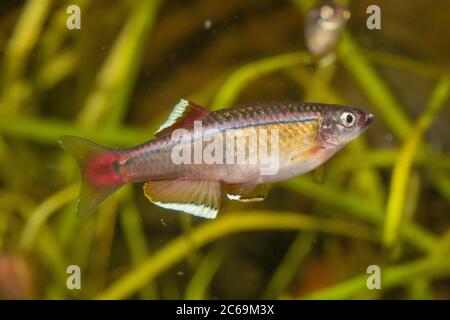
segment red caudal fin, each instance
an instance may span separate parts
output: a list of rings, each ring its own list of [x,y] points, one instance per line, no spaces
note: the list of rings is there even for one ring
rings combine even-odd
[[[117,153],[113,150],[96,144],[88,140],[82,138],[70,136],[61,136],[59,142],[64,148],[74,156],[80,166],[82,179],[80,194],[77,204],[77,212],[81,215],[86,215],[98,208],[105,199],[125,182],[120,175],[118,158]]]

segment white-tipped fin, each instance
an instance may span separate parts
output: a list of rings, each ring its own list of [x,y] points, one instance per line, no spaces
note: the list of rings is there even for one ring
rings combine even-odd
[[[155,133],[155,135],[160,136],[170,132],[178,128],[186,127],[192,124],[195,120],[199,120],[207,116],[210,112],[206,108],[184,99],[181,99],[178,104],[174,107],[167,120],[160,127]]]
[[[169,115],[168,118],[165,123],[163,123],[155,133],[156,134],[169,127],[176,123],[177,119],[181,117],[183,114],[186,108],[189,104],[189,101],[182,99],[181,99],[178,104],[176,104],[172,111]]]
[[[227,195],[228,199],[237,201],[246,202],[261,201],[265,199],[267,195],[270,188],[268,184],[260,184],[256,185],[252,184],[239,184],[235,185],[227,185]]]
[[[144,193],[150,201],[159,206],[169,209],[185,212],[197,216],[210,219],[215,218],[219,210],[221,198],[220,181],[196,180],[179,179],[174,180],[150,181],[144,184]]]
[[[197,204],[175,203],[165,203],[157,201],[153,203],[163,208],[184,212],[196,216],[209,219],[213,219],[217,216],[218,210],[207,206],[202,204]]]

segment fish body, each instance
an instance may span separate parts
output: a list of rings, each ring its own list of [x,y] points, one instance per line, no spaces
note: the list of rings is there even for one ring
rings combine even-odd
[[[175,107],[166,123],[156,132],[156,139],[129,149],[107,149],[77,137],[62,137],[61,142],[79,161],[82,169],[83,183],[77,210],[83,213],[92,212],[112,192],[125,183],[145,182],[144,193],[154,203],[160,206],[208,218],[216,217],[224,190],[231,200],[256,201],[264,199],[268,191],[268,184],[291,178],[308,172],[321,165],[351,140],[355,138],[371,123],[373,116],[360,110],[343,106],[314,103],[278,102],[246,105],[212,112],[192,102],[182,100]]]
[[[272,103],[253,106],[251,105],[211,112],[206,118],[202,119],[202,137],[204,141],[202,149],[212,140],[219,139],[223,141],[226,149],[226,135],[249,136],[253,130],[260,131],[265,130],[269,133],[273,131],[279,131],[280,170],[275,175],[260,175],[261,163],[251,164],[247,161],[241,165],[236,161],[227,163],[225,151],[222,154],[221,160],[218,164],[196,163],[191,155],[191,163],[174,164],[170,157],[175,143],[170,135],[154,140],[133,148],[119,151],[123,175],[127,177],[128,182],[141,182],[171,178],[183,177],[193,179],[213,179],[232,184],[254,181],[260,183],[280,181],[309,171],[324,161],[338,149],[333,146],[322,150],[320,155],[316,155],[314,161],[309,160],[310,165],[305,162],[295,162],[289,161],[294,155],[317,145],[318,139],[318,124],[322,105],[317,104]],[[194,150],[194,143],[188,140],[201,139],[193,133],[194,128],[189,128],[185,131],[189,138],[183,143],[188,144],[193,156]],[[255,152],[247,142],[244,147],[246,155]],[[239,146],[236,142],[233,146],[235,155]],[[268,139],[269,148],[270,150],[270,140]]]

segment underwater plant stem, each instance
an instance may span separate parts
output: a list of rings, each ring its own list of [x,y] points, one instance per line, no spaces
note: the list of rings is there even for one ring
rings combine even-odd
[[[51,270],[57,282],[57,288],[59,297],[64,296],[65,291],[65,275],[64,271],[66,266],[65,260],[62,253],[59,242],[55,238],[51,229],[44,224],[40,227],[41,231],[38,238],[37,236],[33,244],[33,249],[35,249],[42,265],[46,266],[50,270]],[[30,199],[19,194],[11,193],[0,193],[0,205],[4,205],[16,209],[11,212],[18,212],[23,220],[29,221],[30,215],[36,210],[34,203]]]
[[[450,229],[447,229],[447,230],[440,238],[438,243],[431,254],[437,258],[442,257],[449,256],[450,254]]]
[[[132,2],[134,6],[133,10],[124,28],[115,43],[111,53],[108,57],[99,73],[97,80],[97,86],[88,98],[79,115],[78,119],[79,123],[89,127],[95,127],[100,120],[104,120],[106,126],[116,126],[121,122],[126,112],[126,108],[131,90],[135,82],[141,57],[146,36],[152,27],[157,12],[162,0],[143,0],[138,2]]]
[[[202,300],[207,298],[206,293],[207,293],[208,285],[210,284],[219,268],[223,260],[224,256],[222,249],[217,247],[211,249],[207,255],[205,256],[200,264],[197,268],[188,285],[187,285],[185,297],[186,300]]]
[[[415,281],[410,284],[407,289],[408,291],[408,295],[407,300],[433,300],[435,299],[434,294],[432,291],[432,286],[428,278],[419,276],[415,280]]]
[[[414,279],[418,277],[426,277],[430,279],[450,275],[450,259],[446,257],[439,259],[428,257],[415,261],[399,265],[382,267],[381,286],[382,290],[385,290],[397,287],[410,283]],[[366,273],[346,281],[313,293],[304,297],[299,297],[302,299],[315,299],[323,300],[338,299],[348,299],[353,297],[358,294],[368,290],[367,285],[367,281],[369,274]]]
[[[195,229],[190,233],[189,237],[181,236],[171,242],[152,256],[139,266],[133,269],[119,279],[108,288],[97,296],[97,299],[117,299],[124,298],[133,294],[149,281],[153,279],[164,270],[189,254],[188,248],[194,247],[198,248],[214,240],[229,234],[245,231],[270,230],[303,230],[318,231],[355,237],[366,239],[374,239],[375,235],[372,230],[360,225],[335,220],[311,217],[303,214],[284,212],[257,211],[255,212],[236,212],[224,216],[218,219],[203,224]]]
[[[407,187],[411,172],[412,164],[415,153],[418,148],[424,134],[431,124],[433,119],[443,106],[449,95],[450,83],[450,78],[444,78],[438,82],[430,100],[424,115],[421,116],[407,141],[401,149],[394,167],[390,186],[390,190],[386,208],[386,216],[383,235],[383,242],[386,247],[391,247],[396,241],[404,210]]]
[[[192,217],[188,215],[179,215],[178,218],[180,224],[181,230],[182,233],[187,237],[189,237],[191,230],[192,232],[193,226]],[[201,254],[200,254],[195,246],[191,248],[186,249],[189,251],[189,255],[187,255],[186,259],[191,269],[195,269],[197,268],[200,261]]]
[[[0,214],[0,252],[3,252],[4,242],[5,237],[8,226],[10,219],[11,213],[9,210],[7,211],[3,209],[2,212],[2,214]]]
[[[343,155],[334,161],[339,170],[343,175],[347,171],[363,168],[372,167],[391,168],[395,163],[398,157],[400,151],[396,148],[394,149],[368,150],[364,152],[354,152]],[[418,154],[416,153],[413,159],[414,164],[426,167],[439,168],[447,170],[450,170],[450,157],[444,154],[435,153],[427,156],[423,154]]]
[[[292,242],[282,261],[274,273],[262,295],[262,299],[273,299],[278,297],[288,287],[305,258],[310,251],[313,243],[316,238],[316,234],[312,232],[307,233],[299,232]]]
[[[23,101],[31,94],[31,85],[28,79],[24,77],[29,58],[38,41],[41,32],[53,2],[52,0],[37,1],[35,0],[28,0],[21,11],[18,21],[10,38],[5,51],[0,78],[2,85],[0,89],[0,109],[9,114],[17,114],[23,107]]]
[[[371,66],[368,60],[361,52],[358,46],[349,33],[343,30],[340,41],[337,48],[338,60],[357,81],[374,105],[379,109],[381,116],[385,116],[383,120],[387,123],[397,136],[404,138],[410,129],[411,125],[407,117],[403,112],[401,107],[387,87],[375,71]],[[304,14],[311,8],[314,2],[312,1],[292,0]]]
[[[376,166],[391,167],[397,158],[398,150],[394,149],[384,149],[380,150],[353,150],[353,152],[334,160],[339,162],[338,167],[348,170],[355,168],[360,168]],[[420,164],[425,166],[432,175],[434,171],[432,168],[447,170],[450,166],[450,157],[429,149],[427,153],[417,153],[415,159]],[[286,73],[303,87],[308,87],[310,81],[311,73],[297,65],[296,70],[286,70]],[[348,104],[348,102],[334,90],[330,87],[322,87],[322,100],[328,103]],[[441,192],[450,189],[445,187],[450,185],[450,179],[446,179],[442,176],[443,170],[439,170],[439,174],[436,174],[436,178],[442,178],[433,182],[442,184],[439,188]],[[349,146],[350,148],[362,139],[359,139],[352,142]]]
[[[132,199],[132,195],[131,188],[126,188],[127,198],[124,207],[120,213],[120,221],[124,234],[131,260],[133,266],[137,266],[145,260],[149,253],[145,234],[143,228],[141,218]],[[140,297],[143,299],[157,299],[158,297],[157,287],[154,282],[150,282],[140,290]]]
[[[76,67],[79,62],[79,56],[71,50],[67,49],[58,54],[45,64],[41,71],[38,72],[37,77],[36,86],[41,90],[48,90],[52,88],[63,79],[67,77],[72,74]]]
[[[23,71],[26,66],[26,61],[30,53],[37,42],[46,18],[54,0],[37,1],[33,0],[28,0],[25,5],[22,11],[13,33],[10,39],[5,52],[4,67],[5,68],[3,76],[5,76],[9,79],[14,79],[22,74]]]
[[[331,56],[327,56],[317,63],[316,69],[308,78],[308,82],[303,84],[307,91],[305,101],[326,101],[327,95],[330,85],[332,79],[335,72],[336,66],[336,61],[335,57]],[[335,103],[337,101],[332,101]]]
[[[217,94],[212,104],[213,109],[219,109],[225,107],[229,107],[235,100],[237,96],[248,83],[256,78],[265,74],[294,66],[300,64],[304,64],[312,62],[311,56],[306,52],[294,52],[261,59],[247,64],[239,68],[234,72],[229,77]]]
[[[409,136],[414,128],[412,123],[404,112],[402,107],[397,100],[394,95],[370,63],[370,62],[349,33],[343,32],[341,43],[338,47],[338,56],[340,61],[357,82],[378,111],[384,122],[392,131],[394,135],[404,142]],[[450,201],[450,192],[448,188],[450,185],[450,178],[444,171],[441,175],[430,171],[432,180],[436,188],[446,199]],[[426,154],[430,153],[431,148],[426,145],[422,145],[418,152],[422,154]]]
[[[107,269],[111,253],[111,249],[114,237],[114,233],[116,226],[116,218],[120,199],[123,193],[119,189],[119,192],[110,197],[99,209],[96,223],[94,241],[93,241],[91,250],[96,253],[90,258],[90,271],[89,292],[97,292],[103,288],[106,280]]]
[[[28,219],[25,227],[22,234],[21,241],[21,245],[25,250],[29,250],[34,243],[37,234],[42,225],[46,222],[51,215],[69,202],[73,200],[77,197],[79,190],[79,184],[74,184],[54,194],[45,200],[33,211]]]
[[[372,61],[378,64],[394,68],[399,70],[403,70],[408,72],[412,74],[416,74],[424,77],[433,78],[439,78],[446,75],[450,74],[450,68],[445,65],[430,65],[410,58],[395,54],[387,52],[371,50],[365,53],[369,58]]]
[[[369,99],[377,109],[379,115],[396,136],[403,140],[407,137],[412,127],[412,125],[400,104],[389,89],[384,82],[371,66],[366,56],[361,53],[359,48],[355,43],[351,36],[348,32],[343,32],[341,41],[338,47],[338,54],[339,60],[358,83]]]
[[[0,117],[0,132],[2,132],[20,138],[25,138],[45,144],[56,144],[60,135],[67,135],[82,136],[102,144],[113,146],[132,146],[148,140],[151,135],[147,130],[138,129],[126,127],[127,128],[105,129],[95,129],[81,128],[70,123],[56,120],[47,119],[43,121],[41,120],[21,117],[7,116],[2,114]]]
[[[377,225],[382,225],[384,221],[383,211],[375,207],[368,205],[365,200],[360,197],[339,191],[329,186],[316,184],[308,177],[301,177],[289,180],[281,183],[281,185],[295,191],[341,210],[357,218],[363,219]],[[406,222],[402,227],[400,231],[403,238],[409,243],[418,249],[426,253],[431,251],[434,247],[437,239],[431,234],[417,225],[411,222]]]

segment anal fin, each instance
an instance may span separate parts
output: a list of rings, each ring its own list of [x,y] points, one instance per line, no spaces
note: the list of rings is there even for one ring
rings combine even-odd
[[[269,184],[237,184],[233,185],[227,185],[227,197],[231,200],[235,200],[243,202],[261,201],[265,199],[267,195],[270,188]]]
[[[160,207],[180,211],[201,217],[211,219],[215,218],[220,208],[221,194],[221,187],[219,181],[200,180],[191,180],[179,178],[180,179],[170,180],[150,181],[144,184],[144,193],[149,200]]]

